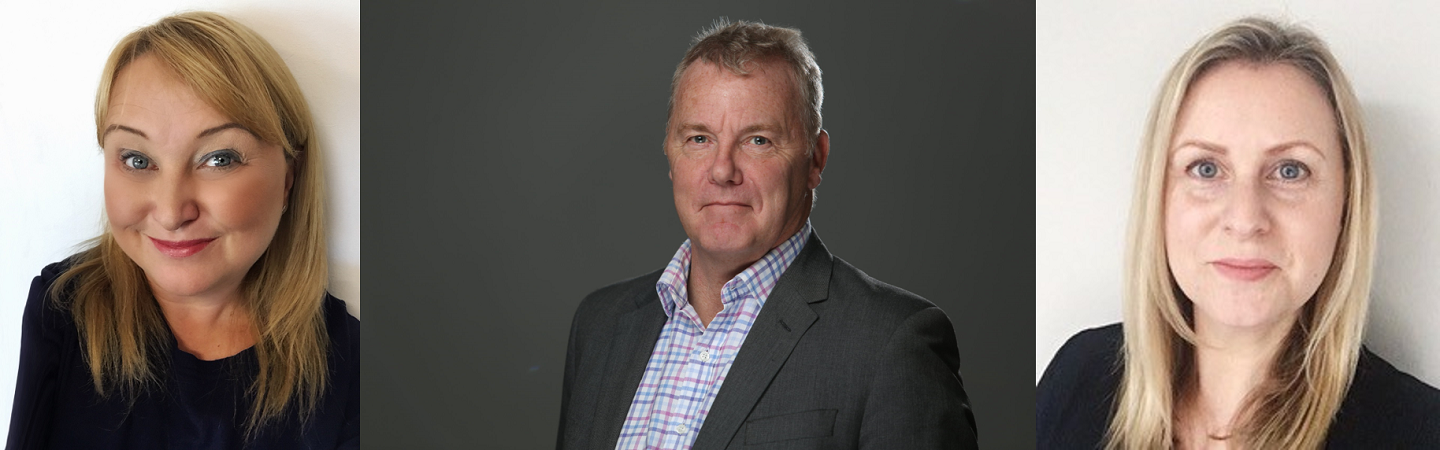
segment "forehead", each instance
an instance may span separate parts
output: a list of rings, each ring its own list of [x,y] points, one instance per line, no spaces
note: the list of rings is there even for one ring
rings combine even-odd
[[[111,87],[106,121],[125,120],[143,120],[159,118],[180,119],[184,121],[210,122],[228,119],[225,115],[199,97],[194,89],[173,70],[152,55],[141,55],[119,71]]]
[[[1174,139],[1178,142],[1184,139],[1203,139],[1227,146],[1245,147],[1270,145],[1296,140],[1307,140],[1323,147],[1333,146],[1338,153],[1339,131],[1333,110],[1323,88],[1310,76],[1293,65],[1277,63],[1263,64],[1240,62],[1226,62],[1210,69],[1192,84],[1185,97],[1177,121]]]
[[[772,59],[750,61],[745,66],[749,73],[741,76],[727,68],[702,59],[691,64],[682,75],[677,85],[675,94],[676,114],[684,116],[703,116],[729,112],[752,113],[763,113],[783,116],[785,120],[799,120],[793,106],[798,94],[791,69],[782,62]]]

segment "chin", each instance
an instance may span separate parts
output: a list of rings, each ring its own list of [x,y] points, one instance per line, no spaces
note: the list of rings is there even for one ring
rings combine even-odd
[[[212,289],[218,281],[216,277],[203,274],[189,273],[189,271],[171,269],[158,271],[145,271],[146,278],[153,291],[162,291],[169,295],[182,296],[193,296],[203,294]]]
[[[1237,297],[1221,299],[1204,306],[1196,305],[1196,315],[1197,321],[1203,317],[1213,324],[1224,328],[1235,329],[1263,329],[1279,326],[1284,326],[1295,317],[1296,310],[1288,310],[1276,300],[1255,298],[1254,296]]]

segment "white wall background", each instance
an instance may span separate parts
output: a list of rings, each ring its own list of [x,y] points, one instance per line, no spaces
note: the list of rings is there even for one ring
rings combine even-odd
[[[327,160],[331,293],[346,301],[352,314],[359,317],[360,285],[360,9],[359,0],[327,0],[300,2],[281,0],[133,0],[120,2],[22,1],[0,3],[0,443],[8,430],[18,362],[21,315],[32,278],[46,265],[74,253],[82,241],[100,234],[102,209],[102,157],[95,139],[93,104],[101,70],[110,51],[121,37],[166,15],[187,10],[208,10],[223,13],[254,29],[271,43],[286,61],[310,103]]]
[[[1326,40],[1352,81],[1363,107],[1379,184],[1381,221],[1376,277],[1366,343],[1374,352],[1433,386],[1440,386],[1440,310],[1440,192],[1440,64],[1440,30],[1431,23],[1440,13],[1440,5],[1425,2],[1267,1],[1198,2],[1104,1],[1076,2],[1046,0],[1036,6],[1036,381],[1064,341],[1079,330],[1120,321],[1121,265],[1135,157],[1150,104],[1167,69],[1191,44],[1229,20],[1254,13],[1304,23]]]

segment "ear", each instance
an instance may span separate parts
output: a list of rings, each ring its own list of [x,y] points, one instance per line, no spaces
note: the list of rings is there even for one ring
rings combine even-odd
[[[285,197],[288,203],[293,186],[295,175],[295,167],[296,161],[292,158],[288,158],[287,165],[287,170],[285,186]]]
[[[662,155],[666,158],[667,162],[667,178],[673,182],[673,160],[670,159],[669,152],[669,136],[667,131],[666,139],[662,143]],[[668,129],[668,122],[667,127]]]
[[[822,173],[828,161],[829,150],[829,141],[828,132],[822,129],[817,138],[814,150],[810,156],[811,163],[808,187],[813,190],[820,185],[822,180]]]

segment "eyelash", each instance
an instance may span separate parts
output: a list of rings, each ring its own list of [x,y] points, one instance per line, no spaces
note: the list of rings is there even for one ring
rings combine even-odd
[[[222,149],[207,154],[201,158],[201,165],[222,170],[227,170],[232,168],[237,165],[244,165],[245,161],[242,156],[238,151],[231,149]],[[229,163],[223,166],[212,166],[209,164],[214,158],[224,157],[230,159]]]
[[[1267,175],[1267,178],[1275,179],[1283,183],[1296,183],[1306,181],[1312,173],[1309,167],[1300,161],[1292,160],[1283,160],[1277,164],[1269,173],[1276,176]],[[1220,169],[1219,164],[1212,159],[1204,158],[1193,162],[1186,166],[1185,172],[1192,177],[1203,180],[1211,180],[1220,176]],[[1196,171],[1202,166],[1200,165],[1209,163],[1215,167],[1216,173],[1210,177],[1203,176]],[[1279,176],[1279,171],[1289,167],[1295,167],[1299,172],[1294,179],[1289,179]]]
[[[128,171],[132,171],[153,170],[153,163],[148,156],[136,151],[130,150],[123,150],[118,156],[121,166]],[[133,163],[130,162],[131,158],[139,158],[145,160],[145,167],[141,168],[134,167]]]
[[[222,149],[205,154],[199,161],[200,167],[218,170],[229,170],[238,165],[243,165],[247,162],[240,153],[233,149]],[[118,156],[121,166],[128,171],[154,170],[154,162],[146,155],[140,152],[132,150],[124,150]],[[213,165],[209,164],[216,158],[229,158],[228,162],[223,165]],[[130,159],[137,158],[145,162],[145,167],[138,169]]]
[[[761,136],[756,136],[745,139],[754,145],[767,145],[772,143],[771,139]],[[701,142],[709,139],[705,136],[700,136],[696,135],[698,136],[693,136],[687,139],[688,141],[693,142],[700,144],[707,143],[705,142]],[[756,139],[765,141],[760,143],[755,143],[754,140],[758,140]]]

